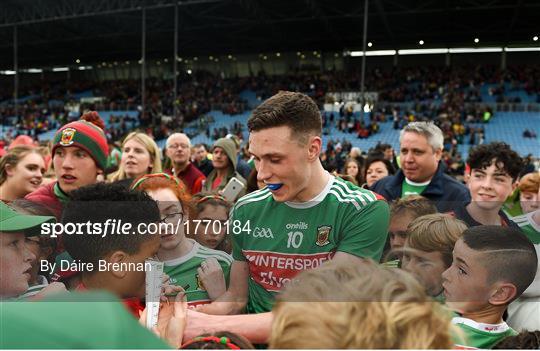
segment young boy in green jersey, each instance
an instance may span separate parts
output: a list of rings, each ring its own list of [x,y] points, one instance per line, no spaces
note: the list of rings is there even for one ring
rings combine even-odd
[[[463,222],[445,214],[436,213],[422,216],[412,221],[407,228],[407,238],[403,250],[402,268],[412,274],[424,287],[428,295],[439,301],[444,301],[442,282],[442,273],[452,265],[452,251],[456,242],[467,227]]]
[[[188,226],[202,228],[203,232],[194,235],[210,235],[211,229],[222,225],[221,221],[194,222],[187,222],[190,218],[190,204],[187,194],[181,190],[179,184],[173,177],[163,173],[155,173],[139,177],[133,184],[133,188],[145,192],[158,203],[162,222],[160,228],[160,243],[156,258],[164,262],[164,272],[170,277],[170,284],[184,288],[190,307],[207,304],[216,299],[224,293],[229,279],[229,271],[232,258],[224,252],[204,247],[195,240],[186,238],[185,232]]]
[[[467,229],[456,243],[454,248],[452,265],[442,274],[444,293],[448,306],[459,314],[451,320],[455,325],[459,326],[466,336],[466,346],[481,348],[489,348],[507,336],[517,334],[503,320],[503,314],[509,304],[521,295],[533,281],[536,272],[538,259],[533,245],[523,233],[517,229],[498,226],[478,226]]]

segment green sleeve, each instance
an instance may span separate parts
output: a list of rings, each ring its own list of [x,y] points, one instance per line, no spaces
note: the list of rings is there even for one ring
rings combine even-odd
[[[0,317],[1,330],[0,349],[165,349],[170,348],[167,344],[141,325],[127,310],[125,306],[113,296],[107,293],[97,292],[75,293],[59,294],[45,301],[33,302],[12,302],[0,303],[1,312]]]
[[[388,204],[384,201],[378,200],[371,203],[360,211],[360,214],[352,207],[345,221],[337,251],[344,252],[356,256],[366,258],[371,258],[377,262],[379,261],[387,238],[390,217]]]

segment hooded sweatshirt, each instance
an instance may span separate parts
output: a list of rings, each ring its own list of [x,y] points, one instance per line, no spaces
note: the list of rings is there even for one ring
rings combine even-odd
[[[222,178],[217,190],[222,190],[226,185],[231,178],[235,177],[244,184],[244,190],[241,191],[237,198],[245,195],[247,182],[236,170],[237,162],[237,153],[236,148],[234,143],[231,139],[225,138],[221,138],[214,143],[213,148],[219,147],[223,149],[227,156],[229,160],[229,166],[228,172],[226,177]],[[212,191],[212,185],[217,177],[217,170],[213,169],[208,176],[203,186],[203,191]]]

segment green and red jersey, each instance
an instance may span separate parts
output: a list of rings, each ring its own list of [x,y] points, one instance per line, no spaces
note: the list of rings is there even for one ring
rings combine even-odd
[[[249,194],[239,199],[232,211],[231,220],[231,235],[233,239],[233,256],[235,260],[247,262],[249,267],[248,298],[248,313],[257,313],[270,311],[274,302],[274,296],[301,271],[317,267],[325,261],[330,260],[338,251],[360,257],[371,258],[379,262],[386,239],[389,222],[389,209],[387,203],[379,195],[356,186],[339,178],[331,176],[323,192],[311,200],[303,203],[277,202],[273,199],[271,192],[266,188]]]

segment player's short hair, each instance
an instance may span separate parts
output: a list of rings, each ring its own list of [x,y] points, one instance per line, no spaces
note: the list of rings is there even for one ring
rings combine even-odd
[[[407,236],[408,240],[407,244],[410,248],[428,252],[440,252],[446,267],[450,267],[453,260],[452,253],[456,242],[467,228],[466,224],[460,220],[446,214],[436,213],[424,215],[413,220],[409,225],[407,229]]]
[[[453,345],[450,334],[452,329],[448,314],[441,311],[442,306],[430,300],[426,295],[422,286],[408,273],[399,269],[383,267],[366,260],[365,263],[358,263],[329,261],[317,268],[300,273],[292,283],[288,285],[278,298],[273,310],[273,321],[269,345],[271,349],[278,348],[294,349],[299,348],[336,349],[354,348],[359,349],[395,349],[408,348],[419,349],[448,348]]]
[[[475,169],[481,170],[490,166],[494,163],[498,169],[502,170],[508,174],[514,180],[516,180],[522,170],[524,164],[523,160],[518,153],[511,149],[509,145],[503,142],[491,142],[493,143],[479,145],[473,148],[470,152],[466,163],[470,166],[471,171]]]
[[[317,104],[308,96],[299,92],[280,91],[280,92],[266,100],[254,110],[248,120],[247,124],[249,132],[254,132],[274,127],[287,126],[291,128],[293,137],[297,137],[302,144],[307,143],[307,138],[311,135],[321,136],[322,132],[322,118]]]
[[[533,243],[518,229],[507,227],[488,225],[472,227],[463,232],[462,239],[467,246],[473,250],[482,252],[484,254],[480,263],[489,271],[489,283],[493,283],[497,281],[505,281],[515,285],[517,292],[515,299],[520,296],[534,280],[537,270],[538,258]]]
[[[411,122],[404,127],[400,132],[400,144],[403,136],[406,132],[410,132],[422,135],[426,138],[428,142],[434,151],[438,150],[442,150],[444,145],[444,138],[441,129],[432,122]]]
[[[429,214],[437,213],[437,210],[435,206],[432,201],[420,195],[410,195],[405,197],[398,199],[393,202],[390,207],[391,217],[402,214],[405,212],[412,215],[415,218]]]
[[[128,190],[125,186],[118,184],[97,183],[92,185],[86,186],[70,192],[70,200],[66,204],[62,214],[61,223],[86,224],[89,220],[91,224],[99,223],[104,224],[109,219],[122,220],[122,223],[130,223],[132,232],[137,230],[137,226],[141,223],[158,223],[160,219],[160,213],[156,202],[144,192]],[[140,249],[141,244],[153,238],[154,235],[145,233],[123,234],[109,234],[103,237],[83,230],[81,234],[75,234],[71,235],[63,234],[63,241],[66,249],[73,259],[96,264],[108,254],[117,251],[123,251],[129,254],[136,254]]]

